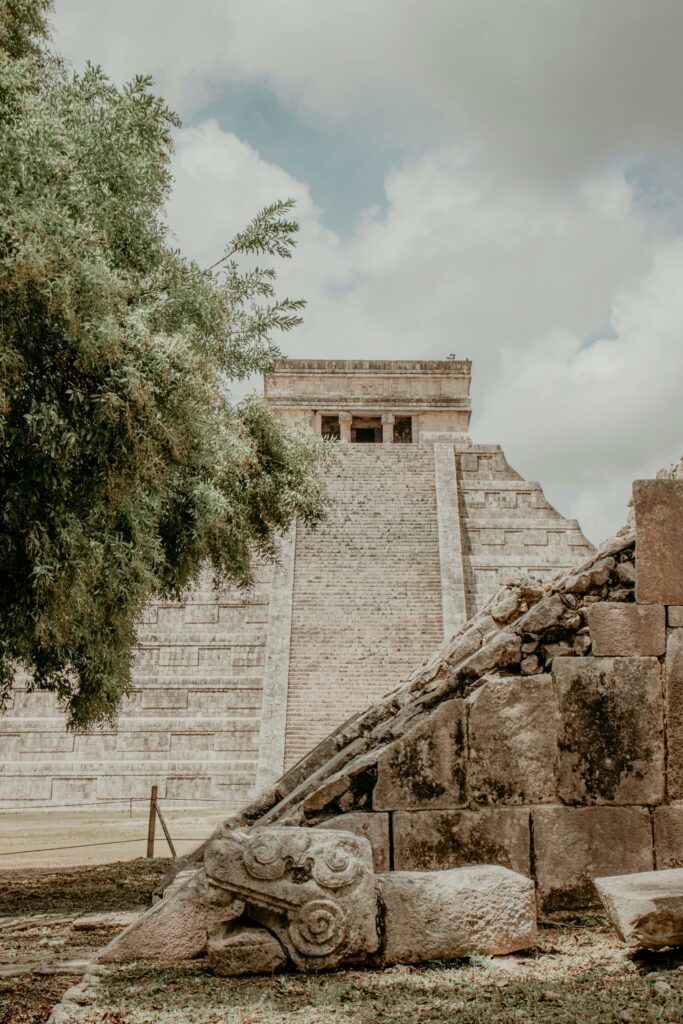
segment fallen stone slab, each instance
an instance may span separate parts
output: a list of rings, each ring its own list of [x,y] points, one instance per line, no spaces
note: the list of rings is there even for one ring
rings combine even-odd
[[[185,884],[154,905],[119,934],[97,954],[97,960],[102,963],[141,960],[179,960],[190,959],[202,955],[206,951],[207,931],[220,922],[239,917],[245,908],[241,900],[231,897],[226,906],[212,906],[206,898],[206,877],[201,873],[192,875]]]
[[[229,976],[273,973],[286,965],[288,958],[280,942],[267,929],[260,927],[225,924],[219,926],[208,936],[207,951],[208,964],[216,974]]]
[[[83,959],[79,959],[48,964],[38,964],[33,967],[31,973],[42,975],[60,975],[81,974],[90,967],[91,961]]]
[[[76,930],[94,930],[103,928],[126,927],[138,919],[143,911],[121,911],[117,912],[103,912],[87,914],[82,915],[74,919],[72,927]]]
[[[653,949],[683,944],[683,868],[672,869],[625,875],[596,878],[594,883],[611,923],[621,940],[633,949]]]
[[[533,881],[508,869],[495,865],[479,865],[432,872],[393,872],[376,875],[376,881],[381,902],[384,908],[384,945],[382,960],[386,963],[414,963],[437,958],[451,958],[473,953],[497,955],[534,947],[537,942],[535,891]]]

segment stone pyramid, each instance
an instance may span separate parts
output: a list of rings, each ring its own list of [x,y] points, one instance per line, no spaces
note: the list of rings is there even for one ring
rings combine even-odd
[[[239,807],[282,774],[345,719],[380,699],[484,606],[505,580],[523,573],[544,580],[581,562],[593,549],[574,520],[567,520],[548,503],[539,483],[526,481],[508,463],[500,445],[473,443],[469,436],[471,363],[453,358],[431,361],[288,361],[265,379],[265,397],[287,422],[340,439],[326,476],[331,500],[328,521],[313,534],[297,524],[282,540],[280,565],[259,565],[252,592],[215,592],[208,571],[182,604],[153,602],[141,620],[132,691],[115,726],[80,734],[66,733],[62,713],[52,695],[30,691],[30,680],[18,680],[10,710],[0,720],[4,762],[0,769],[0,809],[67,808],[142,813],[154,784],[165,808]]]

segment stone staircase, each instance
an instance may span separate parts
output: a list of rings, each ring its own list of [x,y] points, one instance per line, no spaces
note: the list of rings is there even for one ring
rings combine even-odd
[[[377,700],[443,640],[440,561],[435,486],[434,450],[430,445],[342,445],[327,478],[332,502],[327,522],[314,534],[300,527],[297,533],[293,598],[286,742],[286,766],[293,764],[339,722]]]

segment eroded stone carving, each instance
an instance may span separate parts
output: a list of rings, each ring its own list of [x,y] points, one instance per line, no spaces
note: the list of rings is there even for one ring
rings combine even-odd
[[[305,969],[328,968],[373,952],[377,949],[376,901],[371,848],[368,840],[348,833],[321,832],[291,826],[235,830],[211,841],[205,853],[205,867],[211,900],[214,905],[240,899],[246,903],[248,917],[273,931],[295,964]]]
[[[480,866],[432,872],[398,871],[374,874],[369,839],[349,832],[290,826],[263,826],[223,831],[212,839],[205,851],[204,868],[117,937],[100,954],[100,959],[118,962],[143,959],[186,959],[207,953],[209,965],[219,974],[232,975],[274,972],[292,963],[304,971],[315,971],[362,962],[371,963],[418,962],[424,958],[460,956],[472,952],[495,954],[525,948],[536,943],[534,885],[527,877],[499,866]]]

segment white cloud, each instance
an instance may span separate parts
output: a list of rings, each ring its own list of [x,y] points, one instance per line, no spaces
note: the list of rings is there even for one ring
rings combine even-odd
[[[302,227],[297,256],[280,270],[282,291],[309,299],[304,328],[283,340],[290,355],[311,357],[441,357],[452,351],[473,358],[474,438],[502,443],[511,461],[527,478],[539,479],[563,512],[577,516],[593,541],[619,528],[633,477],[647,476],[679,454],[683,440],[680,390],[683,379],[683,258],[681,198],[669,217],[646,208],[625,168],[643,160],[656,171],[665,158],[680,170],[683,140],[683,65],[679,53],[683,16],[681,0],[558,0],[372,0],[249,0],[197,0],[191,6],[176,0],[57,0],[57,45],[78,63],[90,56],[119,78],[151,69],[164,93],[189,116],[236,82],[264,81],[304,118],[323,119],[415,151],[426,136],[440,139],[402,167],[387,167],[385,206],[364,212],[343,239],[328,230],[308,186],[211,120],[179,131],[170,221],[182,247],[206,265],[218,258],[226,241],[264,203],[293,195]],[[607,322],[614,337],[585,344]]]
[[[355,128],[389,137],[420,131],[420,121],[428,113],[441,117],[460,142],[473,140],[502,175],[520,174],[538,181],[571,180],[575,175],[643,151],[680,154],[683,143],[683,63],[680,59],[683,5],[677,0],[557,0],[400,0],[287,0],[196,0],[191,4],[178,0],[57,0],[57,43],[78,62],[93,56],[120,78],[148,69],[174,103],[189,112],[234,80],[270,83],[281,99],[323,119],[349,119]]]
[[[302,230],[297,255],[281,272],[281,288],[309,299],[305,327],[284,342],[290,355],[313,357],[444,357],[450,350],[474,360],[475,439],[502,443],[514,465],[526,476],[541,480],[566,513],[578,515],[593,540],[619,528],[632,477],[650,474],[675,455],[683,435],[683,420],[678,394],[683,376],[683,290],[683,242],[654,242],[622,176],[615,173],[584,181],[561,197],[517,187],[506,190],[483,177],[477,163],[460,151],[445,151],[396,170],[387,179],[387,213],[363,218],[354,236],[344,241],[325,229],[307,188],[211,121],[179,133],[175,170],[177,183],[169,214],[183,248],[207,263],[219,253],[225,240],[263,203],[290,193],[298,199]],[[585,335],[609,318],[617,339],[584,344]]]

